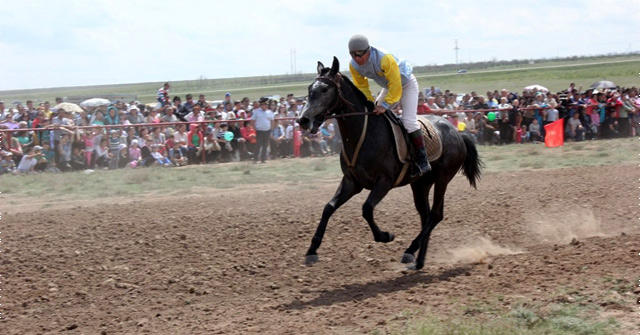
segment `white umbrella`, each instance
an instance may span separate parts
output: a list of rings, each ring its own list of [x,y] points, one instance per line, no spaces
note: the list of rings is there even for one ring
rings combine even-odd
[[[67,112],[74,113],[79,113],[85,111],[78,105],[73,103],[63,102],[53,107],[54,110],[59,110],[61,109]]]
[[[108,99],[98,98],[91,98],[80,103],[80,106],[87,108],[97,107],[110,105],[111,103]]]
[[[590,87],[594,89],[607,89],[616,88],[616,84],[610,81],[606,81],[605,80],[601,81],[598,81],[592,84]]]
[[[532,85],[531,85],[524,88],[524,90],[532,91],[536,90],[537,91],[547,92],[549,91],[546,87],[536,84]]]

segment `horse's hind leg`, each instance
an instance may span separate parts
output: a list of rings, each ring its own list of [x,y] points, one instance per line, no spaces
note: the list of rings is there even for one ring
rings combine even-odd
[[[431,232],[443,218],[444,199],[448,181],[441,181],[435,184],[433,205],[428,217],[428,223],[421,233],[424,234],[420,242],[420,249],[417,258],[415,268],[417,270],[421,269],[424,265],[427,250]]]
[[[375,207],[386,195],[392,187],[390,182],[380,181],[374,187],[362,207],[363,216],[369,225],[374,237],[375,242],[380,242],[387,243],[394,240],[394,235],[390,233],[380,230],[374,220],[373,211]]]
[[[420,242],[423,238],[425,229],[428,226],[429,210],[430,212],[428,195],[432,185],[431,181],[426,183],[422,180],[411,184],[415,206],[420,216],[421,222],[421,230],[403,254],[401,262],[407,264],[413,263],[415,260],[414,254],[420,246]]]
[[[344,176],[338,188],[338,189],[332,199],[325,205],[320,222],[312,239],[311,244],[306,254],[305,263],[309,265],[314,263],[318,260],[317,251],[322,241],[328,221],[331,216],[336,210],[353,196],[361,191],[363,187],[356,185],[354,181]]]

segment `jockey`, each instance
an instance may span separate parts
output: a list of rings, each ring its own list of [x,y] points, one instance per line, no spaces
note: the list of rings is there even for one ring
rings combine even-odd
[[[418,83],[412,72],[412,67],[403,60],[400,61],[390,53],[386,53],[369,45],[367,37],[361,35],[355,35],[350,38],[348,45],[350,54],[352,58],[349,67],[355,86],[364,93],[369,100],[375,102],[375,114],[383,114],[387,109],[392,109],[400,102],[403,110],[401,118],[404,126],[409,134],[416,150],[416,163],[419,169],[418,175],[423,175],[431,169],[427,157],[422,133],[416,117],[419,91]],[[373,79],[382,89],[376,100],[372,96],[367,78]]]

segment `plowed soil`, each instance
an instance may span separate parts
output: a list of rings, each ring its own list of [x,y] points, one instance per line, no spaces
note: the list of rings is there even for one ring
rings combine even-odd
[[[336,190],[338,181],[318,183],[311,180],[303,186],[263,185],[253,190],[215,190],[204,194],[175,197],[139,197],[119,203],[95,203],[69,208],[20,208],[20,212],[13,212],[5,197],[2,201],[1,238],[1,334],[69,333],[84,334],[156,333],[161,334],[321,334],[328,333],[349,334],[398,329],[410,313],[453,317],[474,314],[468,307],[483,302],[496,303],[498,308],[509,308],[518,303],[541,304],[576,300],[600,306],[601,317],[614,317],[621,325],[620,334],[635,334],[638,328],[636,300],[640,295],[634,284],[639,278],[640,231],[637,182],[640,175],[635,165],[625,165],[485,174],[477,190],[470,188],[465,178],[458,175],[449,186],[445,206],[445,220],[434,230],[424,270],[408,271],[399,261],[403,251],[418,232],[419,222],[408,187],[393,190],[374,211],[380,227],[397,235],[390,244],[376,244],[360,212],[367,193],[358,195],[336,212],[330,222],[315,266],[303,266],[304,255],[324,206]]]

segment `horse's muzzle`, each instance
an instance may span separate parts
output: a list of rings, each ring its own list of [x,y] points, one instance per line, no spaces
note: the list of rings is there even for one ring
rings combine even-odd
[[[310,122],[309,118],[305,117],[301,117],[296,120],[296,121],[300,126],[302,129],[306,130],[309,128]]]

